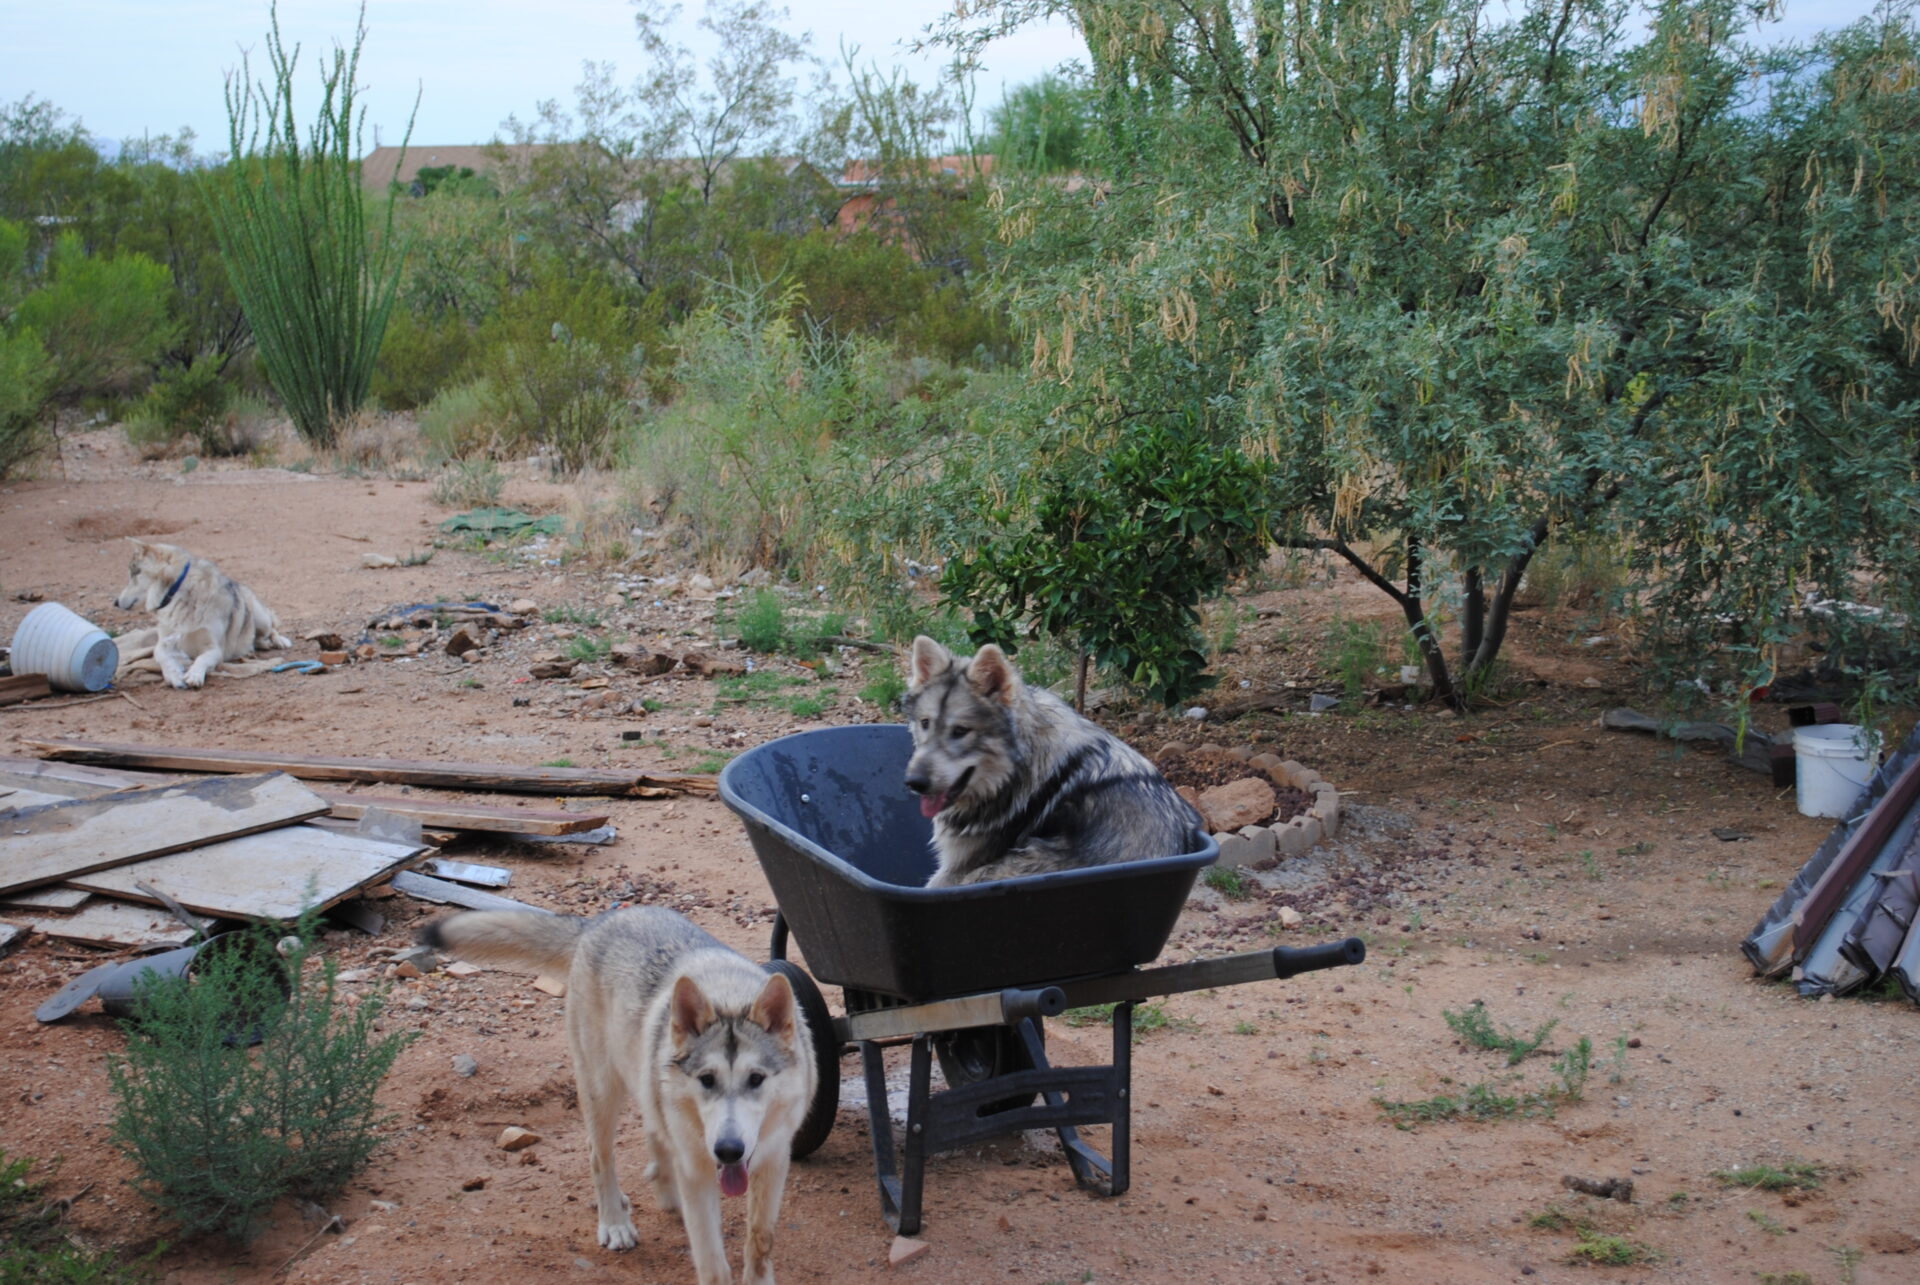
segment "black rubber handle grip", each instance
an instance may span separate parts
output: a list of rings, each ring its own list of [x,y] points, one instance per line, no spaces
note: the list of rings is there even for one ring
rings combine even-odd
[[[1276,947],[1272,953],[1276,979],[1285,979],[1307,972],[1362,963],[1366,956],[1366,944],[1358,937],[1350,937],[1341,941],[1301,948]]]
[[[1006,988],[1001,995],[1004,1020],[1011,1024],[1023,1018],[1057,1016],[1066,1009],[1065,994],[1059,986],[1049,986],[1035,989]]]

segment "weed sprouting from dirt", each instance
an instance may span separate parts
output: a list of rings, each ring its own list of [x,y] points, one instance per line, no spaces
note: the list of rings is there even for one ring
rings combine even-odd
[[[1203,880],[1207,886],[1231,901],[1245,900],[1252,896],[1257,886],[1255,881],[1243,871],[1235,867],[1214,866],[1208,868],[1203,875]]]
[[[1504,1027],[1497,1029],[1482,1002],[1476,1001],[1460,1013],[1443,1009],[1442,1017],[1462,1041],[1474,1048],[1505,1053],[1508,1067],[1514,1066],[1539,1050],[1558,1023],[1558,1019],[1550,1019],[1528,1036],[1522,1036]]]
[[[1568,1262],[1613,1266],[1628,1266],[1658,1261],[1659,1255],[1650,1247],[1617,1234],[1603,1233],[1584,1227],[1577,1233],[1578,1239],[1568,1254]]]
[[[1822,1185],[1824,1166],[1788,1158],[1778,1163],[1759,1163],[1728,1170],[1715,1171],[1712,1176],[1724,1185],[1769,1191],[1792,1190],[1816,1191]]]

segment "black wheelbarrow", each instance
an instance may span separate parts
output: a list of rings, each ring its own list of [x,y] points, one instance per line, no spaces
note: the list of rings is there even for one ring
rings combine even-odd
[[[1360,963],[1366,950],[1358,938],[1300,949],[1276,948],[1152,969],[1200,870],[1218,859],[1213,839],[1194,853],[945,889],[924,888],[934,869],[930,824],[903,783],[912,740],[904,725],[866,725],[799,733],[760,746],[731,761],[719,778],[720,797],[741,817],[778,905],[769,966],[792,979],[817,1038],[820,1086],[793,1150],[804,1156],[826,1141],[838,1106],[838,1056],[851,1043],[862,1053],[878,1183],[885,1219],[901,1235],[919,1231],[925,1157],[1001,1135],[1039,1128],[1055,1129],[1078,1182],[1103,1195],[1119,1195],[1130,1183],[1130,1060],[1133,1004],[1149,998]],[[1043,1019],[1074,1007],[1113,1005],[1113,1062],[1100,1067],[1055,1067],[1046,1057]],[[884,1050],[912,1044],[906,1126],[898,1145],[887,1105]],[[833,1018],[812,978],[785,958],[788,933],[796,934],[815,979],[843,988],[845,1017]],[[1080,1125],[1111,1125],[1110,1155],[1102,1156],[1077,1135]],[[930,1068],[937,1058],[948,1088],[934,1093]]]

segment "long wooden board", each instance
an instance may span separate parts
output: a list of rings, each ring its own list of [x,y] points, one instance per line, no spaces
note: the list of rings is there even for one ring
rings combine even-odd
[[[423,826],[445,829],[528,835],[566,835],[594,830],[609,823],[606,813],[576,813],[537,809],[524,809],[394,796],[357,795],[321,790],[319,796],[328,801],[333,817],[357,820],[370,806],[419,820]]]
[[[23,742],[44,757],[74,762],[167,770],[225,773],[280,771],[303,779],[395,783],[444,788],[563,795],[621,795],[646,797],[680,792],[713,793],[718,779],[708,774],[643,774],[611,770],[286,754],[263,751],[211,749],[58,739]]]
[[[94,945],[121,946],[178,945],[186,943],[193,934],[167,910],[110,900],[97,900],[73,915],[21,918],[20,922],[52,937]]]
[[[171,897],[192,911],[234,919],[291,921],[308,909],[325,909],[388,876],[431,850],[422,845],[408,845],[303,826],[291,826],[77,876],[68,881],[70,886],[142,902],[158,901],[136,886],[143,883]]]
[[[122,791],[38,806],[7,814],[0,824],[0,893],[65,880],[90,872],[289,824],[326,812],[326,803],[297,781],[278,773],[261,776],[217,779]]]

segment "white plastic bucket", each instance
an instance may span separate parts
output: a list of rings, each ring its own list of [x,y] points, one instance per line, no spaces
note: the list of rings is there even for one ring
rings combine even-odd
[[[1797,802],[1800,813],[1812,817],[1838,818],[1846,815],[1873,775],[1879,738],[1869,739],[1862,728],[1854,724],[1831,723],[1797,727],[1793,734],[1796,763]]]
[[[110,686],[118,665],[118,647],[108,635],[91,622],[57,602],[45,602],[30,611],[17,628],[12,640],[10,661],[14,674],[45,674],[53,688],[70,691],[99,692]]]

